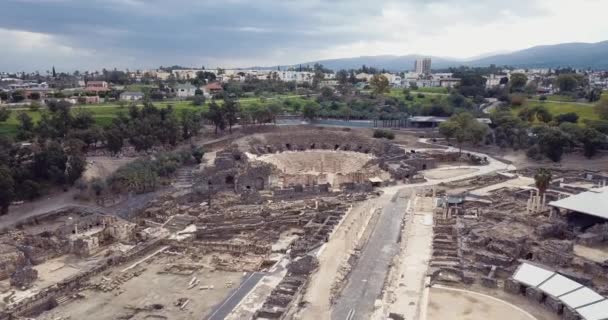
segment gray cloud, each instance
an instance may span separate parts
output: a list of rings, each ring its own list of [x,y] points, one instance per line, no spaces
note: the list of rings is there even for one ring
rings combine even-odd
[[[488,0],[480,1],[458,0],[436,0],[431,2],[423,0],[396,1],[382,0],[371,1],[357,0],[260,0],[256,1],[242,0],[209,1],[190,0],[3,0],[0,4],[0,27],[11,41],[29,35],[31,39],[36,34],[46,35],[40,46],[13,48],[9,42],[0,49],[0,55],[9,56],[18,51],[20,56],[0,60],[0,70],[40,69],[52,63],[67,68],[131,67],[138,68],[173,64],[194,65],[216,65],[294,63],[313,58],[319,58],[318,54],[330,47],[343,46],[362,41],[402,41],[410,35],[439,34],[454,25],[462,24],[482,26],[500,19],[540,16],[546,13],[537,4],[538,0]],[[389,15],[403,16],[408,30],[390,30],[390,26],[383,26]],[[395,28],[403,27],[398,23]]]

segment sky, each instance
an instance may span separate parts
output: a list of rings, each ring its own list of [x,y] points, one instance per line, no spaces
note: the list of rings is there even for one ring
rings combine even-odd
[[[0,0],[0,71],[46,71],[55,66],[58,71],[91,70],[119,68],[144,69],[175,65],[195,67],[242,67],[284,65],[327,59],[374,55],[398,55],[417,54],[464,59],[492,52],[514,51],[538,45],[572,42],[596,42],[608,40],[607,0],[403,0],[399,1],[383,0],[135,0]]]

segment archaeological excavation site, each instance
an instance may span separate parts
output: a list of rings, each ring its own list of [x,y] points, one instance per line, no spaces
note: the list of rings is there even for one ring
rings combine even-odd
[[[210,319],[469,319],[608,320],[608,174],[599,170],[516,168],[506,160],[432,143],[413,132],[403,133],[404,140],[376,139],[366,130],[304,126],[285,127],[263,128],[209,145],[201,164],[180,170],[171,185],[147,198],[144,206],[127,214],[113,212],[112,207],[70,206],[27,217],[0,230],[0,320],[25,319],[57,320],[98,319]]]

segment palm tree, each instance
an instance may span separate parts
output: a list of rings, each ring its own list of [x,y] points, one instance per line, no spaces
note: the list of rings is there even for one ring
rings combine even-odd
[[[539,196],[543,196],[548,188],[552,179],[552,175],[550,171],[549,170],[544,168],[540,168],[537,172],[534,177],[535,181],[535,184],[539,191]]]

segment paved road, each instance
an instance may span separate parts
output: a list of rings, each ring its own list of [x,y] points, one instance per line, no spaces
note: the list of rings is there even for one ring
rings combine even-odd
[[[405,214],[408,198],[404,197],[405,191],[399,191],[392,197],[390,202],[385,205],[380,218],[356,266],[349,277],[349,281],[333,309],[332,319],[345,319],[354,311],[354,316],[350,319],[369,319],[374,309],[374,301],[380,297],[389,266],[393,258],[399,251],[398,241],[401,230],[401,223]]]
[[[265,275],[264,273],[255,272],[246,276],[239,286],[220,304],[219,304],[209,316],[204,319],[208,320],[221,320],[225,318],[256,285]]]

